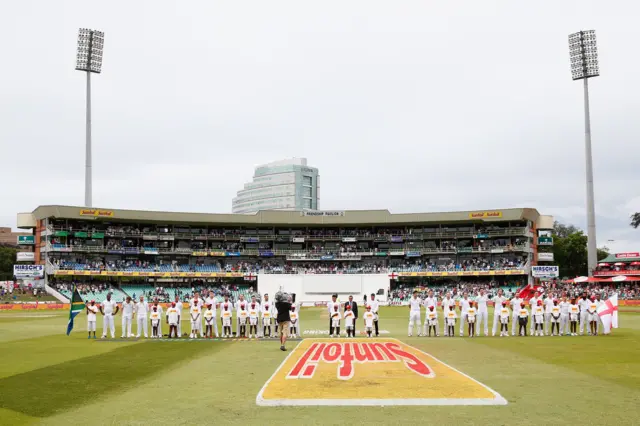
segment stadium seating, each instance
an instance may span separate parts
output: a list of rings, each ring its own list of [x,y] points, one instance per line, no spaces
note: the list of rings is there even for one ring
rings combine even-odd
[[[122,301],[125,296],[123,292],[118,289],[108,289],[110,290],[105,290],[94,292],[81,293],[81,296],[85,302],[87,301],[94,300],[98,303],[102,303],[102,301],[106,300],[107,294],[112,293],[112,299],[118,302]]]
[[[321,262],[287,265],[280,264],[275,262],[249,263],[244,262],[221,264],[182,264],[178,265],[162,264],[138,264],[130,263],[116,265],[112,264],[102,265],[71,262],[62,262],[58,265],[54,265],[54,269],[69,270],[99,270],[133,272],[198,272],[203,273],[234,272],[276,274],[285,273],[289,274],[302,273],[334,273],[338,272],[352,274],[362,273],[413,272],[444,272],[483,271],[507,269],[522,269],[528,267],[527,263],[515,261],[508,267],[506,260],[491,265],[487,264],[481,266],[456,264],[441,265],[425,264],[382,266],[371,263],[333,263]]]
[[[220,266],[211,264],[205,265],[178,265],[178,272],[200,272],[205,273],[220,272],[221,270]]]
[[[144,295],[147,301],[151,301],[155,296],[156,287],[144,284],[128,284],[120,286],[123,294],[122,298],[129,294],[132,298],[135,294],[136,300],[140,295]],[[240,287],[236,290],[229,290],[231,300],[237,300],[241,293],[246,299],[250,299],[251,295],[248,287]],[[166,287],[162,287],[167,296],[161,297],[159,298],[168,301],[174,301],[178,288]],[[191,288],[187,287],[180,287],[181,299],[192,297]],[[198,288],[195,290],[200,292],[202,297],[208,297],[207,289]],[[216,291],[216,298],[219,302],[224,300],[220,290]],[[151,297],[148,296],[151,292]]]

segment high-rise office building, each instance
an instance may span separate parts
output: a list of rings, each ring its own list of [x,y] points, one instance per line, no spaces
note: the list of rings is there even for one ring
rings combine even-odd
[[[245,184],[243,189],[238,192],[232,203],[232,213],[252,213],[262,210],[319,210],[319,176],[318,169],[307,165],[307,158],[295,158],[286,160],[277,161],[256,167],[252,182]]]

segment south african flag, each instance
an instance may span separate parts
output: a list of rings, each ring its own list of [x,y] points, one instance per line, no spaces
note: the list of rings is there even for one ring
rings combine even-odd
[[[73,291],[73,295],[71,301],[69,320],[67,328],[66,334],[69,335],[73,329],[74,323],[74,319],[79,313],[85,309],[85,304],[82,299],[76,287],[74,285]]]

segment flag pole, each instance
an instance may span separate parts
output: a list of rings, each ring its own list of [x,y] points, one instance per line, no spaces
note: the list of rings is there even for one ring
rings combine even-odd
[[[66,334],[69,336],[72,329],[71,326],[72,319],[73,305],[73,300],[76,290],[76,284],[74,283],[72,290],[70,302],[69,318],[68,321]]]

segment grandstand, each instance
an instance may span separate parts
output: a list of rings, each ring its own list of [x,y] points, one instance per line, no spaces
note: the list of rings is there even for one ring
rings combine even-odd
[[[304,286],[313,286],[315,297],[340,289],[347,276],[362,275],[361,287],[353,280],[349,291],[364,292],[365,281],[375,288],[365,290],[387,295],[395,283],[410,285],[437,285],[439,279],[485,282],[512,287],[531,281],[531,266],[537,264],[538,232],[552,228],[554,219],[529,208],[441,213],[392,214],[385,210],[328,212],[261,211],[252,215],[176,213],[55,206],[40,206],[32,212],[18,214],[18,227],[34,231],[36,236],[35,256],[45,267],[45,281],[49,284],[68,284],[73,282],[93,286],[105,285],[122,290],[117,296],[142,292],[149,293],[160,287],[164,289],[163,298],[172,298],[184,288],[228,285],[240,288],[252,285],[262,292],[271,292],[284,282],[284,276],[325,276],[326,281],[310,280],[295,281],[298,291],[305,291]],[[369,276],[385,277],[387,284],[368,280]],[[265,276],[282,275],[283,279],[264,280]],[[269,289],[262,286],[269,281]]]
[[[224,299],[224,294],[228,295],[232,301],[238,300],[238,297],[242,294],[249,301],[253,292],[250,286],[241,286],[225,287],[205,285],[198,284],[196,287],[156,287],[146,284],[123,284],[120,288],[124,296],[128,295],[135,299],[142,295],[149,301],[157,299],[161,302],[172,302],[177,295],[181,300],[186,301],[192,297],[194,292],[198,292],[204,297],[208,294],[210,290],[214,292],[216,299],[221,303]]]
[[[125,294],[120,289],[108,286],[84,284],[79,284],[78,287],[79,292],[84,301],[95,300],[98,304],[105,300],[108,294],[111,293],[114,300],[119,301],[124,300]],[[56,290],[62,294],[65,298],[71,299],[72,293],[72,286],[64,283],[56,286]]]

